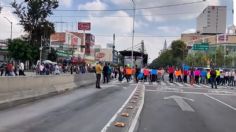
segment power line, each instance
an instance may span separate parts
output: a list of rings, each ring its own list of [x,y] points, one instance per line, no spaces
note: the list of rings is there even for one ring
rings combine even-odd
[[[145,10],[156,9],[160,8],[173,7],[177,6],[190,5],[204,2],[207,0],[200,0],[198,1],[188,2],[176,4],[165,5],[161,6],[157,6],[143,7],[137,8],[134,10]],[[100,11],[108,12],[117,11],[131,11],[134,9],[128,8],[125,8],[121,9],[107,9],[103,10],[101,9],[97,10],[97,9],[90,10],[86,10],[72,9],[57,9],[53,11],[55,11],[59,12],[68,11],[92,11],[90,12],[95,11],[93,12]]]
[[[180,12],[178,13],[162,13],[158,14],[146,15],[145,14],[141,15],[143,14],[135,15],[139,17],[144,16],[151,16],[166,15],[174,15],[189,14],[195,14],[196,13],[196,14],[200,12]],[[106,15],[100,16],[92,16],[86,15],[88,16],[50,16],[53,17],[67,17],[71,18],[78,17],[104,17],[109,18],[124,17],[128,17],[126,18],[131,17],[134,15],[126,16],[104,16]]]
[[[178,38],[181,36],[169,36],[155,35],[135,35],[135,37],[151,37],[155,38],[153,37],[160,38]],[[93,34],[97,37],[113,37],[110,35],[105,35],[97,34]],[[132,35],[116,35],[116,37],[132,37]]]

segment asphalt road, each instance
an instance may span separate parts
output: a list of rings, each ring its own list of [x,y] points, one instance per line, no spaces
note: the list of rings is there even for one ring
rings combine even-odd
[[[142,113],[141,114],[138,128],[138,132],[236,132],[236,90],[229,88],[225,88],[222,86],[218,89],[211,89],[209,86],[203,87],[203,85],[199,85],[191,86],[179,83],[170,84],[167,82],[163,82],[156,84],[150,84],[146,83],[145,101]]]
[[[139,121],[138,132],[235,132],[236,128],[236,90],[229,87],[220,86],[219,89],[212,89],[207,85],[193,85],[178,83],[169,83],[165,81],[164,82],[154,83],[142,83],[146,87],[145,96],[145,103]],[[89,86],[60,95],[38,101],[2,111],[0,111],[0,132],[100,132],[101,130],[110,120],[128,98],[135,88],[137,84],[113,81],[109,84],[102,85],[103,89],[99,90],[94,88],[96,86]]]
[[[127,99],[135,88],[135,85],[124,83],[112,83],[110,84],[102,85],[102,90],[95,89],[95,86],[91,86],[80,89],[61,95],[42,100],[36,102],[23,105],[10,109],[0,112],[0,132],[99,132],[107,123]]]

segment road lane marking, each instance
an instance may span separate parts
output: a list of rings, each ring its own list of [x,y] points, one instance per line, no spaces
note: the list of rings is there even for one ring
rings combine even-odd
[[[192,84],[196,87],[201,88],[201,86],[197,84]]]
[[[143,84],[143,90],[141,103],[139,108],[136,114],[130,127],[128,132],[134,132],[139,118],[144,105],[145,91],[145,87]]]
[[[164,99],[166,100],[173,99],[178,105],[181,109],[182,111],[195,112],[195,110],[184,100],[189,100],[193,102],[195,101],[192,99],[179,96],[173,95],[174,96],[165,97]]]
[[[165,84],[162,80],[161,83],[160,81],[161,85],[166,86],[166,82]]]
[[[222,95],[226,96],[224,95],[231,96],[236,96],[236,94],[230,94],[216,93],[209,93],[195,92],[185,92],[181,90],[179,91],[170,91],[164,90],[166,91],[160,90],[152,90],[146,89],[147,92],[152,92],[167,93],[176,93],[191,94],[202,95],[206,94],[211,95]]]
[[[103,128],[101,131],[102,132],[106,132],[108,128],[109,127],[110,127],[112,123],[116,118],[121,111],[123,110],[130,100],[134,94],[137,89],[139,85],[138,83],[137,85],[128,98],[121,107],[121,108],[118,109],[118,110],[109,121]]]
[[[187,83],[183,83],[189,87],[193,87],[194,86]]]
[[[175,84],[181,87],[183,87],[183,85],[181,83],[177,82],[175,82]]]
[[[235,111],[236,111],[236,108],[222,101],[211,96],[207,94],[203,94],[206,96],[209,98],[210,98],[228,107]]]

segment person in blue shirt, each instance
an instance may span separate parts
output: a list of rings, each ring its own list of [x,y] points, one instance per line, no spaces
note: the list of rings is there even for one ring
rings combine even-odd
[[[151,69],[151,82],[155,82],[157,79],[157,70],[155,69]]]
[[[201,82],[202,84],[206,84],[206,80],[207,72],[205,69],[202,69],[201,72],[200,76],[201,74]]]

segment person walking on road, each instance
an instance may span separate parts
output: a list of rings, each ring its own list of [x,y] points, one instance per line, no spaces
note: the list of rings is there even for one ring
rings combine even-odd
[[[109,68],[107,64],[107,62],[103,68],[103,83],[108,83],[109,79],[108,81],[108,72]]]
[[[138,76],[140,73],[140,68],[138,68],[137,64],[135,67],[135,79],[137,84],[138,82]]]
[[[183,72],[184,76],[183,78],[185,79],[183,79],[185,84],[186,82],[187,84],[187,79],[189,72],[188,74],[188,70],[184,70],[184,74]]]
[[[200,71],[201,70],[197,69],[194,71],[195,81],[196,82],[194,83],[199,84]]]
[[[19,76],[25,76],[24,71],[24,63],[22,61],[19,66]]]
[[[173,83],[174,75],[174,70],[173,66],[171,66],[168,68],[169,78],[170,83]]]
[[[206,84],[206,80],[207,72],[205,69],[202,69],[200,74],[201,78],[201,82],[202,84]]]
[[[102,69],[101,62],[98,62],[95,68],[96,72],[96,88],[101,89],[100,84],[101,77]]]
[[[160,72],[162,81],[164,81],[164,76],[165,72],[164,68],[161,68]]]
[[[211,71],[210,70],[211,80],[211,85],[213,90],[214,87],[215,85],[215,89],[217,89],[216,78],[216,72],[213,67]]]

